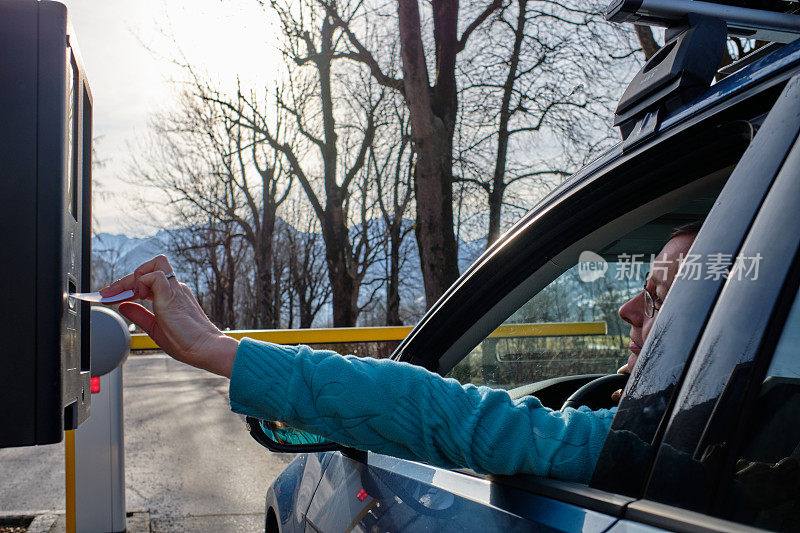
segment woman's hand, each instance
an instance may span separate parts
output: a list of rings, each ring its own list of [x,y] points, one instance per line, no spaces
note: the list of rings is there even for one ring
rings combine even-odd
[[[630,363],[626,363],[626,364],[619,368],[617,372],[619,374],[631,374],[633,367]],[[613,393],[611,398],[613,402],[618,402],[621,400],[623,389],[619,389]]]
[[[129,301],[119,304],[119,312],[146,332],[164,351],[177,360],[229,378],[239,341],[223,334],[206,316],[188,287],[176,279],[168,260],[163,254],[143,264],[132,273],[100,291],[103,296],[112,296],[130,289],[135,291],[132,299],[147,299],[153,301],[153,312],[138,304]]]

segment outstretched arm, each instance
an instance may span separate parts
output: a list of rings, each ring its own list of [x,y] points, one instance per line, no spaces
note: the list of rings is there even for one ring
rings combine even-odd
[[[505,391],[459,384],[456,380],[443,378],[420,367],[394,361],[346,356],[305,346],[286,346],[244,339],[235,357],[230,387],[231,406],[235,412],[263,419],[275,419],[344,445],[445,467],[467,467],[479,472],[502,474],[526,473],[586,483],[592,473],[613,417],[613,410],[592,411],[587,408],[554,411],[545,407],[534,397],[512,400]]]
[[[274,419],[349,446],[446,467],[468,467],[480,472],[500,474],[527,473],[575,481],[588,481],[613,418],[613,410],[591,411],[587,408],[552,411],[532,397],[512,401],[506,392],[483,387],[464,386],[419,367],[389,360],[362,359],[304,347],[283,346],[244,339],[241,343],[223,334],[206,317],[189,289],[173,277],[171,265],[163,255],[145,263],[134,272],[101,291],[107,297],[133,288],[136,298],[153,300],[153,313],[136,303],[127,302],[119,306],[120,312],[145,330],[167,353],[179,361],[231,378],[230,399],[234,411],[263,419]]]

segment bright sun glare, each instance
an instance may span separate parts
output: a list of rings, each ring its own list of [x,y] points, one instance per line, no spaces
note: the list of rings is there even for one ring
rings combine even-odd
[[[148,116],[173,104],[178,89],[175,82],[186,77],[175,61],[180,61],[182,53],[187,60],[225,88],[235,87],[237,75],[245,87],[265,87],[281,73],[281,57],[276,48],[275,29],[269,13],[255,0],[236,1],[206,0],[177,1],[143,0],[132,2],[117,0],[62,0],[67,5],[92,88],[94,100],[94,132],[97,158],[105,163],[94,171],[94,182],[103,196],[96,199],[93,208],[98,231],[135,235],[136,231],[150,233],[146,227],[131,228],[130,218],[119,208],[128,202],[129,187],[123,180],[137,140],[146,133]]]

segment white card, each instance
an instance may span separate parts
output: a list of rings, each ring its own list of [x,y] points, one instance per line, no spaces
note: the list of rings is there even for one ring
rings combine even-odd
[[[134,294],[134,290],[127,290],[114,296],[104,297],[98,292],[84,293],[71,293],[69,296],[76,299],[92,302],[102,303],[106,304],[119,302],[131,298]]]

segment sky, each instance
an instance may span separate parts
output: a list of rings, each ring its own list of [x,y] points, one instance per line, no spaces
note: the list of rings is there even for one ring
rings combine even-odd
[[[131,208],[133,195],[139,194],[124,180],[136,150],[137,139],[146,134],[149,117],[161,110],[169,108],[175,100],[182,71],[170,61],[185,56],[191,64],[210,74],[224,86],[234,86],[238,75],[245,86],[262,86],[273,81],[280,68],[281,57],[277,51],[273,19],[255,0],[189,0],[185,1],[147,0],[62,0],[68,9],[91,88],[94,102],[94,130],[96,157],[105,163],[93,172],[94,187],[103,194],[94,200],[95,232],[124,233],[133,236],[145,236],[154,232],[151,222]]]

